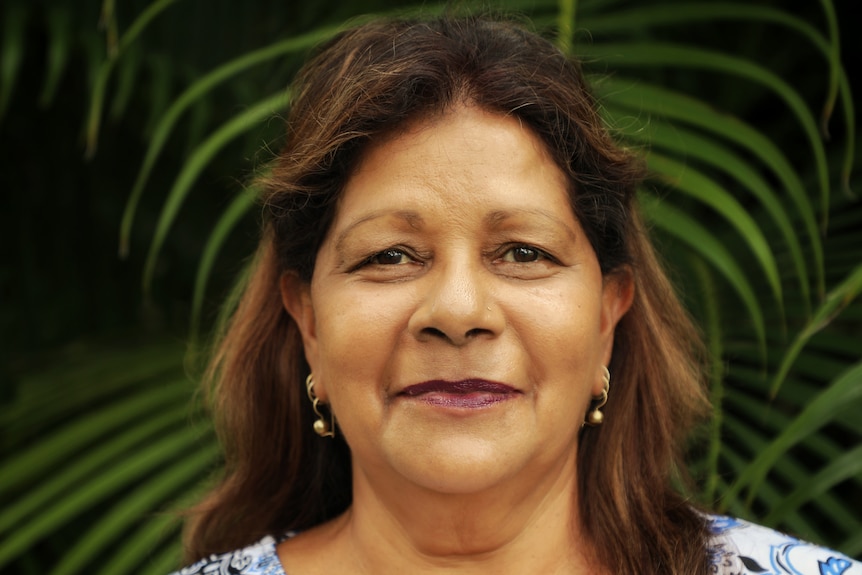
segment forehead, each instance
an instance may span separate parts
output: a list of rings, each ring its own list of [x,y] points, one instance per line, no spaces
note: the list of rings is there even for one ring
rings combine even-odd
[[[339,211],[350,210],[365,204],[368,209],[393,207],[388,202],[395,200],[426,202],[454,200],[459,204],[469,199],[534,204],[538,202],[569,205],[570,181],[558,166],[542,140],[517,117],[490,112],[476,106],[460,105],[440,114],[419,119],[369,145],[347,181],[339,202]]]

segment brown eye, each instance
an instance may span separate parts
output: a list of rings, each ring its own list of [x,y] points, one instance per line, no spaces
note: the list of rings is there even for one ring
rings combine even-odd
[[[394,249],[387,249],[375,255],[370,259],[370,263],[381,265],[395,265],[407,263],[411,260],[402,250]]]
[[[541,258],[542,254],[539,250],[526,246],[517,246],[509,250],[503,255],[503,261],[517,263],[529,263],[537,261]]]

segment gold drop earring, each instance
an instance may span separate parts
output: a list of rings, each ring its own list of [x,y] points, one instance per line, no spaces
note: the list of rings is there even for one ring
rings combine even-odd
[[[610,375],[608,368],[606,366],[602,366],[603,372],[603,388],[600,394],[592,398],[594,405],[587,415],[585,422],[586,425],[595,426],[601,425],[604,419],[604,415],[600,410],[607,402],[609,389]]]
[[[314,421],[313,426],[314,431],[320,436],[334,438],[335,436],[335,419],[331,411],[331,422],[327,422],[318,407],[319,401],[313,389],[314,385],[313,374],[309,374],[306,380],[306,386],[308,398],[312,403],[312,408],[318,419]]]

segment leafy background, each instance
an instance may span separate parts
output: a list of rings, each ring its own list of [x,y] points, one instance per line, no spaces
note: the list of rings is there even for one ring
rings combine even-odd
[[[289,81],[310,46],[358,15],[421,7],[397,0],[238,3],[226,0],[6,0],[0,7],[0,232],[0,334],[0,571],[11,573],[167,573],[179,560],[177,508],[196,496],[220,460],[207,420],[194,398],[198,353],[256,242],[256,217],[247,183],[277,145]],[[716,416],[693,440],[691,468],[699,482],[692,498],[714,509],[743,516],[862,557],[862,305],[862,206],[857,193],[853,83],[858,81],[860,46],[848,0],[731,2],[675,0],[498,0],[478,7],[519,11],[568,50],[583,56],[609,123],[627,144],[645,153],[653,175],[640,193],[656,239],[715,356],[710,378]],[[437,12],[444,6],[425,2],[422,11]],[[462,1],[455,10],[477,7]]]

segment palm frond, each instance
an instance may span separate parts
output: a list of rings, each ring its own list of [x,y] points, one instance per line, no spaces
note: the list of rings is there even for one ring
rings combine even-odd
[[[175,235],[204,181],[229,182],[225,205],[210,222],[195,224],[204,246],[186,268],[197,269],[186,305],[192,350],[211,327],[206,302],[218,269],[241,270],[224,310],[230,310],[247,268],[235,259],[225,262],[228,239],[246,224],[257,190],[242,190],[235,175],[257,170],[244,158],[222,163],[228,144],[258,137],[259,126],[291,105],[287,85],[305,53],[345,25],[373,15],[502,10],[522,13],[567,51],[581,57],[609,125],[621,142],[643,154],[651,175],[638,198],[663,256],[680,282],[685,301],[702,326],[713,358],[709,373],[714,413],[691,463],[705,505],[783,529],[862,558],[862,511],[852,503],[862,494],[862,420],[856,416],[862,400],[862,353],[858,344],[862,314],[862,205],[850,194],[831,194],[834,181],[850,191],[855,150],[856,111],[839,44],[839,19],[831,0],[797,14],[768,3],[601,0],[516,0],[425,4],[386,0],[339,4],[333,10],[316,3],[279,3],[264,8],[221,1],[144,0],[117,4],[112,0],[60,1],[40,9],[25,0],[9,0],[0,6],[0,123],[8,127],[19,95],[36,40],[27,30],[39,29],[44,57],[36,99],[46,110],[60,104],[70,75],[86,86],[85,136],[88,158],[111,131],[103,119],[118,123],[134,118],[142,156],[134,159],[118,233],[120,257],[133,256],[132,243],[147,233],[141,275],[152,306],[158,259]],[[220,459],[209,421],[195,400],[181,345],[151,337],[125,344],[79,345],[15,371],[16,383],[0,400],[0,426],[4,443],[0,463],[0,570],[59,573],[165,573],[178,566],[177,510],[197,498]],[[791,57],[821,63],[816,89],[808,85],[794,59],[784,60],[708,34],[701,38],[690,31],[722,28],[777,39]],[[216,42],[202,42],[187,25],[195,16]],[[768,125],[751,110],[767,108],[780,120]],[[162,199],[147,190],[165,182],[168,192]],[[830,121],[839,141],[827,142]],[[711,93],[712,82],[729,90]],[[62,561],[50,553],[62,547]]]

